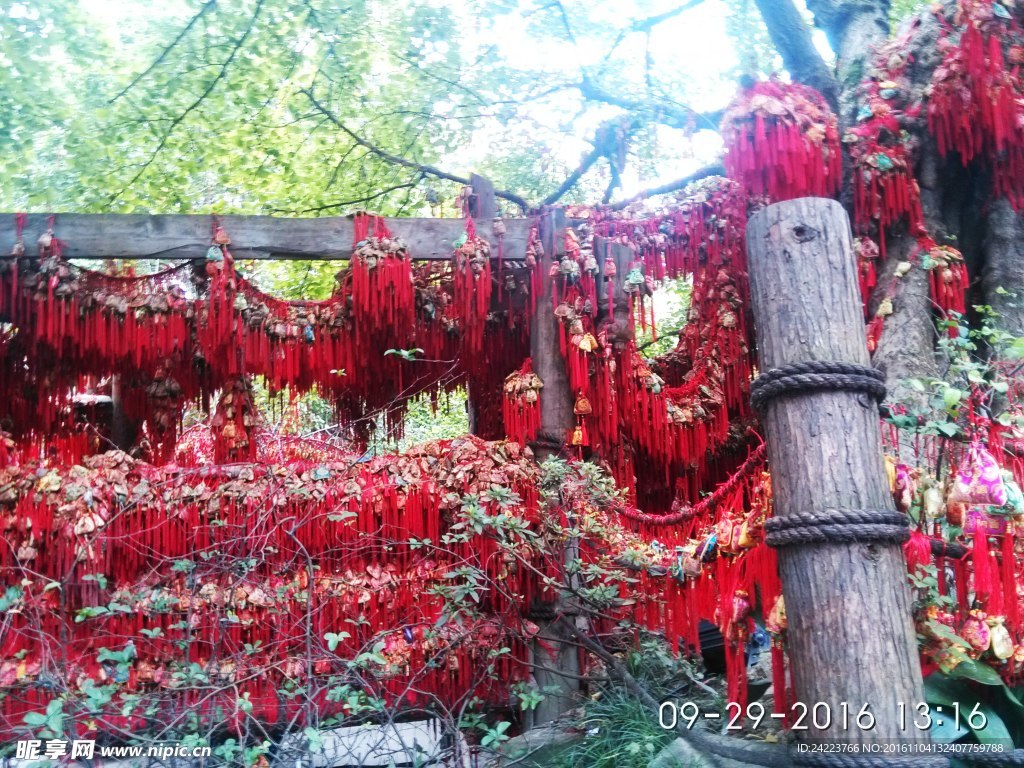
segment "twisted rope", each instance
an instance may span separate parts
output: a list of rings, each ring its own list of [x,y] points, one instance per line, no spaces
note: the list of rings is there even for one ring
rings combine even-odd
[[[654,525],[673,525],[707,513],[718,505],[742,482],[748,479],[763,462],[766,455],[766,445],[762,443],[756,447],[731,476],[717,487],[714,491],[699,502],[691,506],[685,506],[674,512],[661,515],[645,513],[631,507],[623,507],[617,510],[621,516],[632,521]]]
[[[873,368],[852,363],[809,361],[783,366],[763,373],[751,384],[751,404],[756,411],[762,412],[768,401],[785,393],[813,390],[840,390],[864,392],[880,402],[886,393],[883,373]]]
[[[817,512],[792,512],[780,517],[772,517],[765,522],[766,542],[769,546],[778,547],[820,542],[839,543],[872,542],[903,543],[910,537],[908,519],[904,514],[893,510],[843,509],[828,508]]]
[[[969,765],[988,766],[994,766],[998,768],[1005,766],[1024,766],[1024,749],[1016,749],[1011,751],[998,753],[992,752],[957,754],[956,759]]]
[[[880,754],[874,755],[839,753],[804,753],[790,752],[794,765],[810,768],[947,768],[949,761],[945,756]]]

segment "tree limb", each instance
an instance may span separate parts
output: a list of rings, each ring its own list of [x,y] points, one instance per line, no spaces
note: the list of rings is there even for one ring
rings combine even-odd
[[[607,205],[610,201],[615,189],[621,186],[621,182],[620,175],[615,163],[609,157],[609,164],[610,176],[609,183],[602,198],[602,205]]]
[[[606,63],[612,54],[629,34],[650,32],[654,27],[683,13],[701,4],[704,0],[687,0],[689,1],[661,13],[637,20],[621,30],[603,58]]]
[[[160,65],[170,52],[208,11],[216,6],[217,0],[208,0],[189,21],[170,44],[164,48],[157,58],[142,72],[138,75],[121,91],[109,100],[108,104],[112,104],[122,97],[152,71]]]
[[[697,181],[713,176],[724,175],[725,171],[722,165],[716,163],[702,168],[687,176],[671,182],[642,191],[630,197],[610,205],[610,210],[620,210],[637,201],[679,190]]]
[[[154,161],[163,149],[174,130],[195,110],[201,105],[225,77],[234,60],[252,32],[260,15],[265,0],[257,0],[253,14],[248,25],[215,76],[200,95],[183,111],[174,118],[151,155],[128,183],[122,187],[119,191],[108,198],[108,204],[115,202],[123,192],[137,182]]]
[[[391,193],[403,189],[409,189],[414,188],[424,179],[422,174],[413,181],[399,184],[383,189],[373,194],[362,197],[330,204],[300,210],[288,209],[272,209],[271,213],[283,214],[287,213],[296,214],[303,214],[320,212],[354,205],[367,203]]]
[[[585,99],[619,107],[627,111],[643,113],[649,115],[652,122],[657,122],[674,128],[687,129],[697,122],[705,123],[711,130],[717,130],[724,110],[702,113],[685,106],[670,107],[663,101],[652,101],[627,98],[603,89],[589,74],[583,73],[580,83],[576,87]]]
[[[563,182],[558,188],[542,200],[540,206],[552,205],[564,196],[580,179],[595,163],[602,156],[601,147],[595,146],[582,160],[580,164]]]
[[[810,28],[792,0],[755,0],[771,39],[793,79],[812,87],[819,91],[835,112],[839,112],[839,85],[831,70],[824,61],[814,44]]]
[[[424,174],[466,185],[470,185],[470,180],[447,172],[430,165],[418,163],[388,152],[378,147],[371,142],[363,138],[350,129],[335,115],[317,100],[309,88],[300,90],[310,101],[313,107],[350,138],[358,145],[363,147],[371,153],[386,162],[419,171]],[[525,199],[514,193],[502,190],[495,190],[495,196],[513,202],[526,212],[530,207]]]

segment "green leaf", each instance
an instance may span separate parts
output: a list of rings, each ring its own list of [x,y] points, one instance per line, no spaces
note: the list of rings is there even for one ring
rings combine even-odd
[[[44,726],[47,722],[48,718],[45,714],[37,712],[30,712],[25,714],[23,720],[26,725],[37,727]]]
[[[308,747],[311,752],[319,751],[322,748],[323,742],[321,733],[316,728],[308,727],[304,729],[303,733],[306,737],[308,742]]]
[[[1003,357],[1008,360],[1015,360],[1024,359],[1024,337],[1019,337],[1013,339],[1003,350]]]
[[[337,633],[329,632],[324,634],[324,639],[326,640],[329,651],[334,652],[342,641],[351,637],[350,633],[344,632]]]
[[[932,719],[929,733],[933,742],[940,743],[951,743],[957,741],[970,733],[970,729],[961,721],[958,727],[955,716],[943,713],[932,713]]]
[[[961,390],[953,387],[947,387],[944,392],[943,397],[944,403],[947,409],[952,409],[961,401],[963,394]]]
[[[995,686],[1004,686],[1003,681],[996,672],[992,668],[973,659],[970,659],[961,663],[948,675],[953,678],[962,678],[969,679],[984,685]]]

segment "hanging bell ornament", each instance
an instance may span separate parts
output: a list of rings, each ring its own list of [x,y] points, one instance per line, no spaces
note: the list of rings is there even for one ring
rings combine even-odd
[[[507,231],[506,225],[503,218],[497,215],[493,220],[492,225],[492,231],[495,237],[501,237],[505,235]]]
[[[599,348],[598,340],[590,333],[585,333],[580,338],[578,342],[578,346],[582,352],[592,352]]]
[[[1016,646],[1011,661],[1011,668],[1013,675],[1018,676],[1024,674],[1024,643],[1023,643]]]
[[[578,397],[574,406],[574,413],[578,416],[583,416],[590,415],[593,409],[589,400],[586,396],[581,393]]]
[[[572,436],[571,445],[575,447],[581,447],[586,445],[585,432],[582,425],[577,425],[574,429]]]
[[[610,258],[606,258],[604,264],[604,274],[605,278],[613,278],[617,276],[617,270],[615,262]]]
[[[37,244],[40,249],[48,249],[52,246],[53,240],[53,229],[48,229],[40,235],[37,241]]]
[[[10,255],[13,257],[20,257],[24,256],[25,252],[25,247],[24,238],[19,237],[13,245]]]
[[[510,293],[515,292],[517,288],[516,280],[513,274],[507,274],[504,279],[504,290]]]
[[[220,225],[215,227],[213,238],[213,242],[218,245],[229,245],[231,241],[226,232]]]
[[[992,654],[996,659],[1003,660],[1009,659],[1014,654],[1014,644],[1008,630],[1005,625],[1005,618],[1001,616],[989,617],[987,621],[990,632],[990,649]]]
[[[985,612],[979,609],[972,609],[959,634],[970,644],[974,651],[971,655],[975,657],[988,650],[991,644],[991,633],[986,618]]]
[[[784,599],[783,595],[780,594],[775,601],[765,622],[765,629],[776,639],[781,640],[787,628],[787,618]]]

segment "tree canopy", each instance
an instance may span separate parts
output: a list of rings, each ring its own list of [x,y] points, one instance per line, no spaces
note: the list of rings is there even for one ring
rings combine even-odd
[[[337,213],[364,206],[390,214],[449,204],[453,196],[445,178],[479,170],[532,205],[566,192],[580,199],[620,196],[624,181],[633,191],[675,169],[678,177],[715,158],[719,144],[711,133],[740,73],[764,74],[779,65],[749,3],[708,2],[599,4],[527,1],[494,3],[259,0],[240,2],[103,3],[67,0],[42,4],[15,1],[1,18],[4,125],[3,207],[103,211]]]

